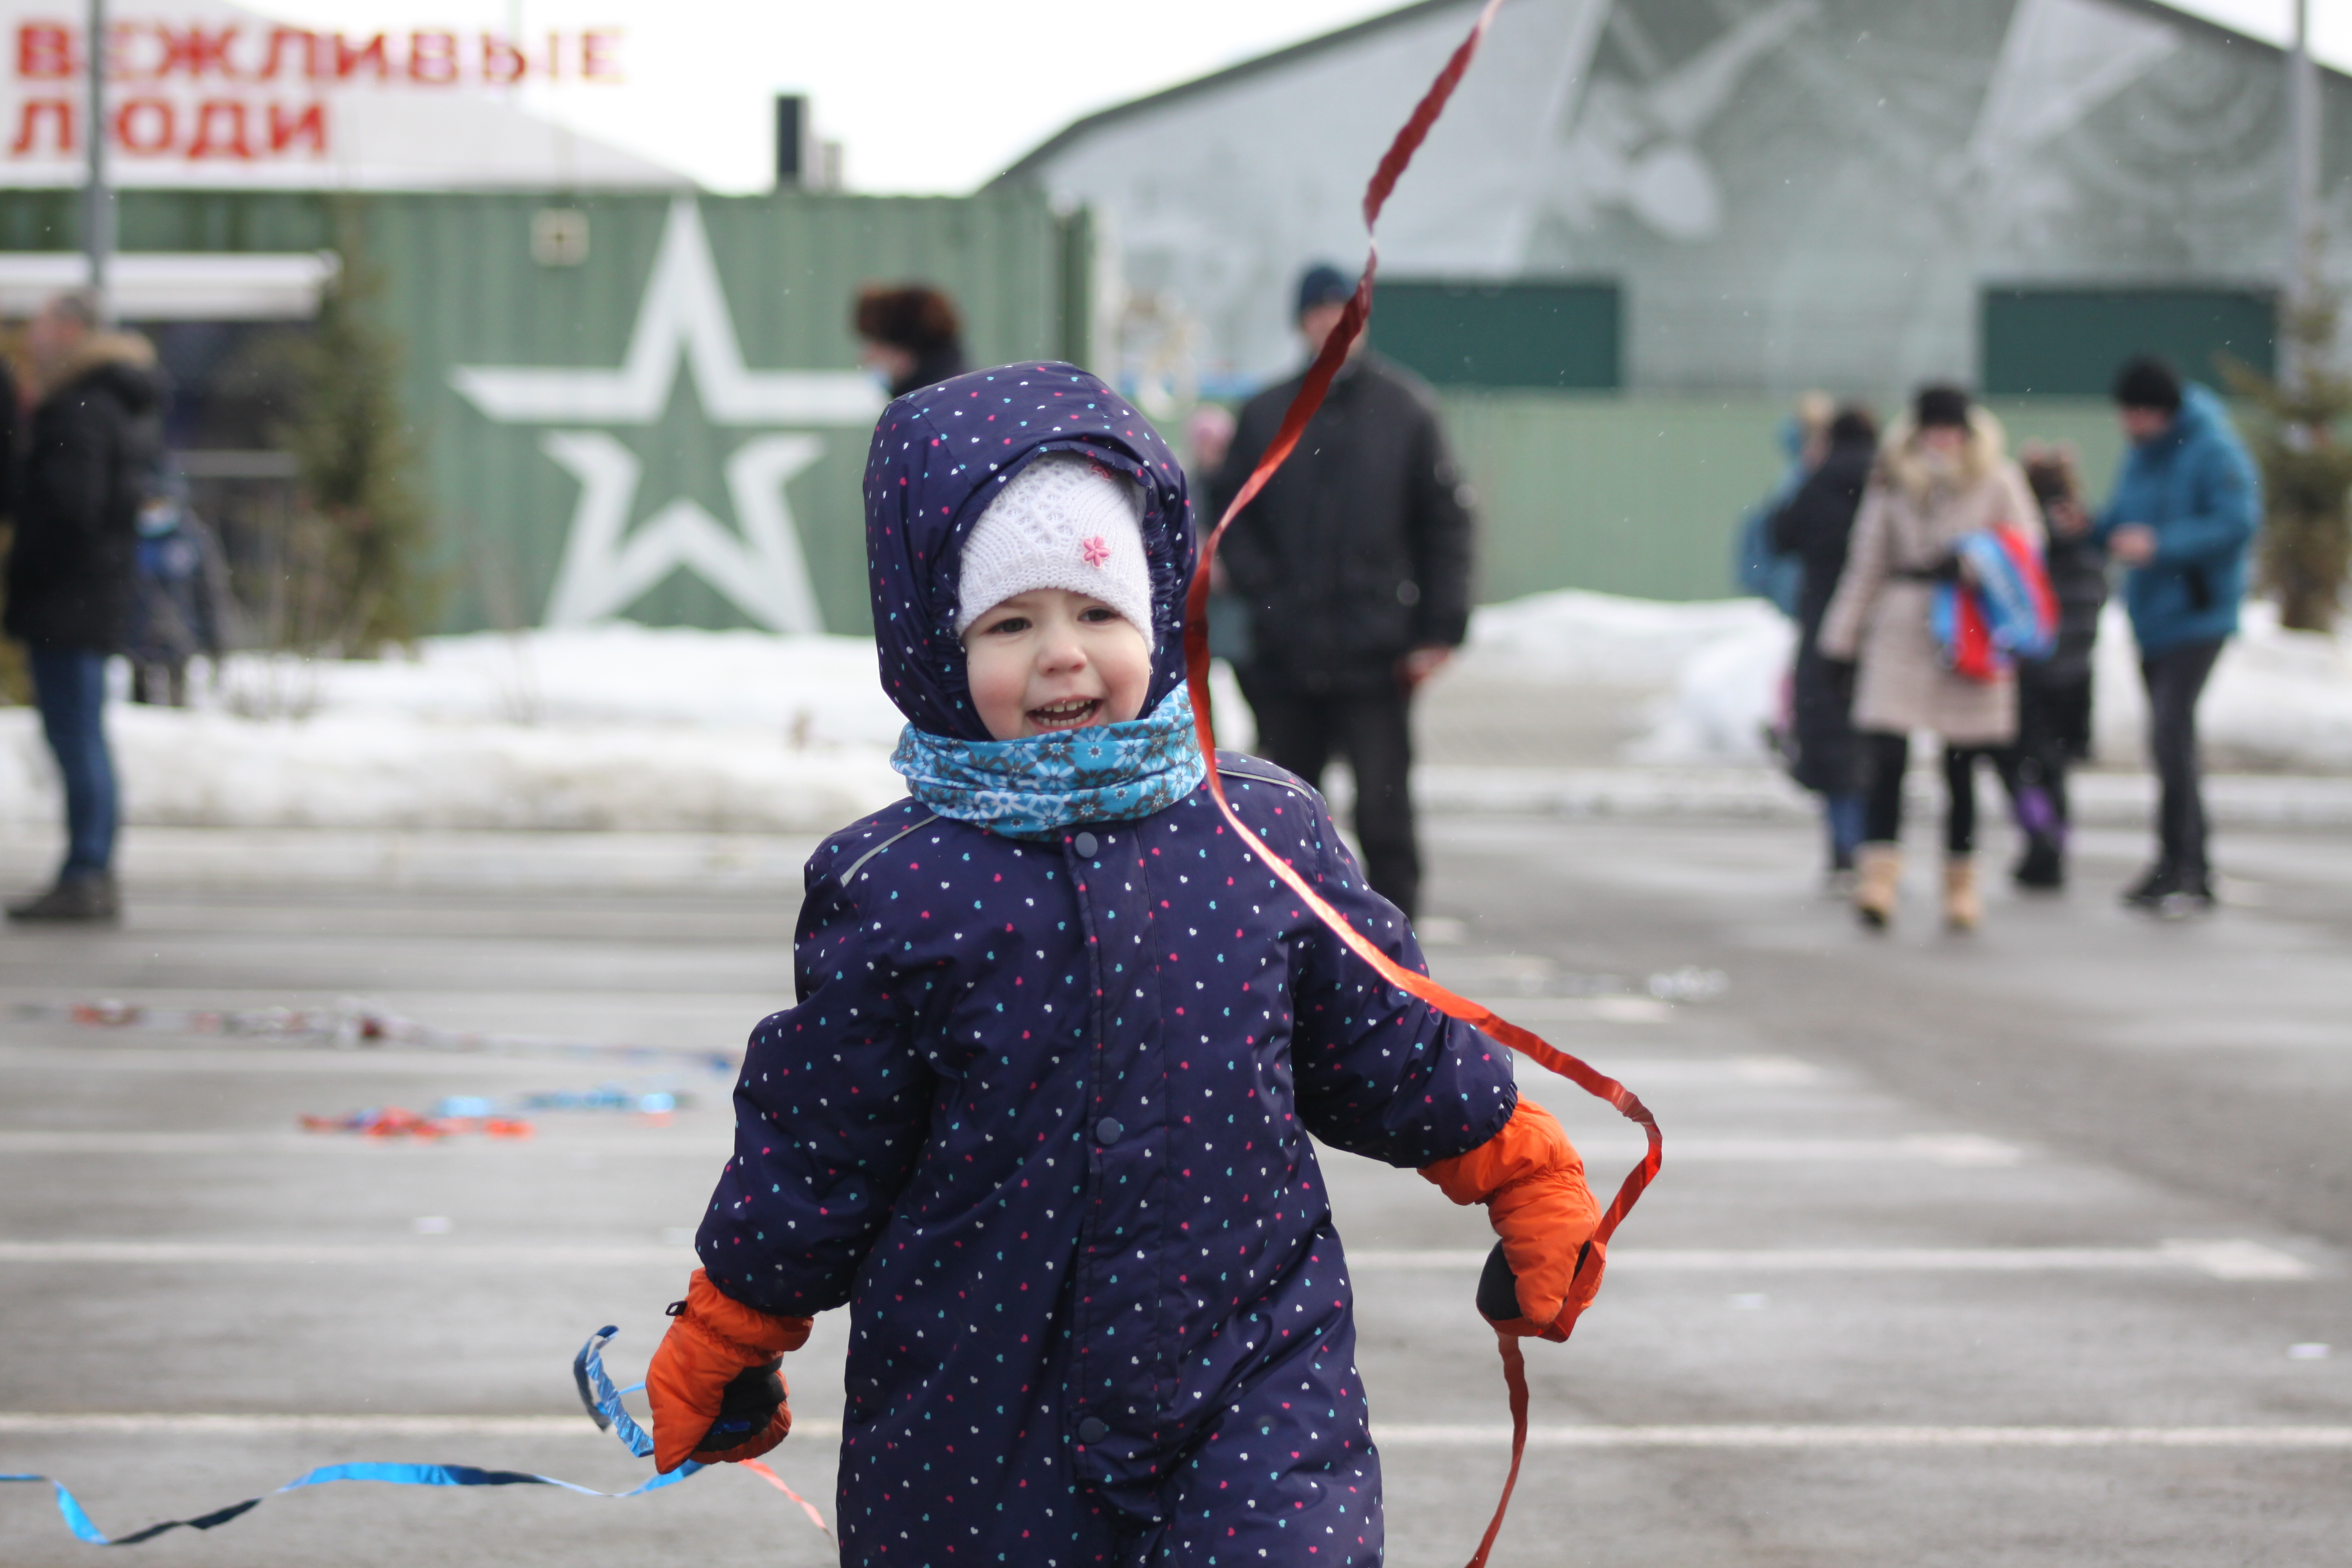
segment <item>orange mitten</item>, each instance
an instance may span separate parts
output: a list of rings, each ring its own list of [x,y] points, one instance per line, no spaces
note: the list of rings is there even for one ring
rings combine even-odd
[[[1506,1126],[1486,1143],[1464,1154],[1423,1167],[1420,1173],[1458,1204],[1486,1203],[1513,1281],[1520,1316],[1495,1322],[1506,1333],[1565,1340],[1576,1316],[1594,1299],[1605,1264],[1605,1243],[1593,1239],[1601,1212],[1585,1181],[1581,1159],[1555,1119],[1539,1106],[1522,1098]]]
[[[781,1353],[801,1348],[810,1333],[813,1319],[765,1314],[724,1296],[698,1268],[691,1276],[688,1297],[670,1309],[672,1322],[648,1368],[646,1384],[651,1406],[656,1470],[667,1475],[690,1458],[705,1463],[747,1460],[772,1449],[789,1433],[791,1416],[779,1368]],[[701,1447],[723,1415],[736,1416],[747,1409],[764,1409],[772,1399],[774,1410],[762,1425],[753,1425],[748,1438],[714,1451]]]

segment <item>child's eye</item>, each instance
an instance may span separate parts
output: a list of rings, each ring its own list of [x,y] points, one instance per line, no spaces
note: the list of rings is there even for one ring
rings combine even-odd
[[[1002,634],[1012,635],[1030,630],[1030,623],[1026,617],[1015,616],[1004,618],[989,626],[985,630],[989,635]]]
[[[1101,623],[1118,618],[1117,612],[1108,607],[1097,605],[1089,606],[1081,611],[1079,616],[1081,621],[1088,623]]]

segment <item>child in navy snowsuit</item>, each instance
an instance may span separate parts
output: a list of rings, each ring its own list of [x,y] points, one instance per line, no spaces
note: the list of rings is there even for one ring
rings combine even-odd
[[[968,374],[898,398],[877,424],[865,479],[874,617],[885,688],[910,722],[894,761],[912,796],[832,837],[810,860],[795,950],[797,1004],[755,1027],[737,1091],[738,1141],[698,1232],[699,1269],[648,1374],[659,1468],[764,1453],[790,1426],[775,1369],[821,1310],[848,1303],[852,1318],[838,1506],[846,1564],[1374,1564],[1381,1555],[1381,1477],[1354,1357],[1349,1276],[1310,1139],[1426,1173],[1458,1202],[1486,1202],[1517,1279],[1518,1332],[1556,1336],[1598,1282],[1570,1283],[1598,1216],[1574,1152],[1549,1116],[1517,1096],[1504,1048],[1379,980],[1238,842],[1206,789],[1183,680],[1182,605],[1196,551],[1180,466],[1148,424],[1097,379],[1066,365],[1033,363]],[[1366,885],[1315,791],[1262,761],[1218,754],[1235,810],[1356,927],[1406,966],[1423,967],[1407,922]]]

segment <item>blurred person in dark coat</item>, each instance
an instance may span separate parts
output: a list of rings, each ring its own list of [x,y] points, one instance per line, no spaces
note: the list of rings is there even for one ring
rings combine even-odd
[[[968,368],[957,308],[945,293],[929,286],[869,284],[860,289],[853,312],[853,328],[861,341],[861,361],[886,378],[893,399],[961,374]]]
[[[101,723],[107,659],[122,646],[132,595],[137,519],[159,457],[161,386],[151,345],[137,335],[103,331],[95,300],[73,292],[50,300],[31,321],[27,339],[38,388],[19,476],[16,522],[6,568],[5,633],[25,644],[44,732],[62,775],[68,819],[68,855],[51,889],[7,908],[9,918],[22,921],[107,921],[120,914],[112,862],[118,812],[115,774]]]
[[[1793,683],[1794,779],[1822,798],[1833,886],[1850,879],[1863,837],[1869,763],[1851,722],[1853,666],[1824,658],[1818,644],[1822,623],[1844,567],[1852,529],[1877,454],[1877,424],[1867,408],[1847,405],[1828,420],[1821,460],[1769,521],[1769,550],[1801,564],[1795,615],[1801,634]]]
[[[2205,386],[2185,381],[2162,360],[2141,357],[2120,368],[2112,393],[2129,443],[2106,507],[2092,523],[2091,537],[2109,560],[2126,567],[2122,590],[2136,637],[2149,708],[2149,752],[2159,781],[2158,860],[2123,896],[2129,906],[2169,916],[2214,907],[2195,718],[2200,697],[2226,641],[2235,634],[2248,582],[2251,549],[2263,512],[2260,476],[2219,397]]]
[[[2090,751],[2094,649],[2107,591],[2105,558],[2090,536],[2090,518],[2082,504],[2077,456],[2071,445],[2026,442],[2020,462],[2046,522],[2045,568],[2059,609],[2055,647],[2046,658],[2019,663],[2019,732],[2015,745],[1994,752],[1994,761],[2025,837],[2025,849],[2011,874],[2020,887],[2050,890],[2064,885],[2064,859],[2071,813],[2066,778],[2071,763],[2087,759]]]
[[[12,525],[15,518],[18,459],[19,391],[14,368],[5,355],[0,353],[0,526]]]
[[[1467,492],[1442,432],[1433,395],[1417,378],[1363,348],[1360,339],[1289,459],[1236,520],[1220,552],[1227,580],[1248,610],[1250,648],[1236,672],[1255,720],[1258,754],[1318,785],[1334,755],[1346,757],[1355,780],[1354,826],[1370,885],[1411,917],[1416,910],[1421,871],[1410,791],[1412,695],[1465,638],[1470,608],[1473,521]],[[1272,440],[1306,374],[1304,370],[1246,404],[1224,464],[1210,489],[1208,519],[1221,515]],[[1339,323],[1352,287],[1338,268],[1318,264],[1301,278],[1295,317],[1310,360]]]

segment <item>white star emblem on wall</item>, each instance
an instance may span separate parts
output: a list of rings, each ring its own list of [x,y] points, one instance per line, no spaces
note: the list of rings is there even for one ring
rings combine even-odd
[[[542,437],[541,449],[574,476],[582,487],[543,621],[549,626],[578,626],[619,614],[673,571],[683,567],[705,580],[755,622],[781,633],[814,633],[824,629],[783,487],[823,453],[823,440],[806,433],[768,435],[748,441],[727,460],[726,479],[741,532],[730,531],[691,499],[675,499],[633,531],[627,528],[643,467],[629,447],[600,430],[557,429]],[[673,203],[622,365],[614,370],[457,367],[451,384],[487,417],[503,424],[651,426],[660,416],[684,361],[708,418],[730,426],[861,426],[874,420],[885,400],[869,377],[856,372],[755,371],[746,368],[697,204],[683,197]]]

